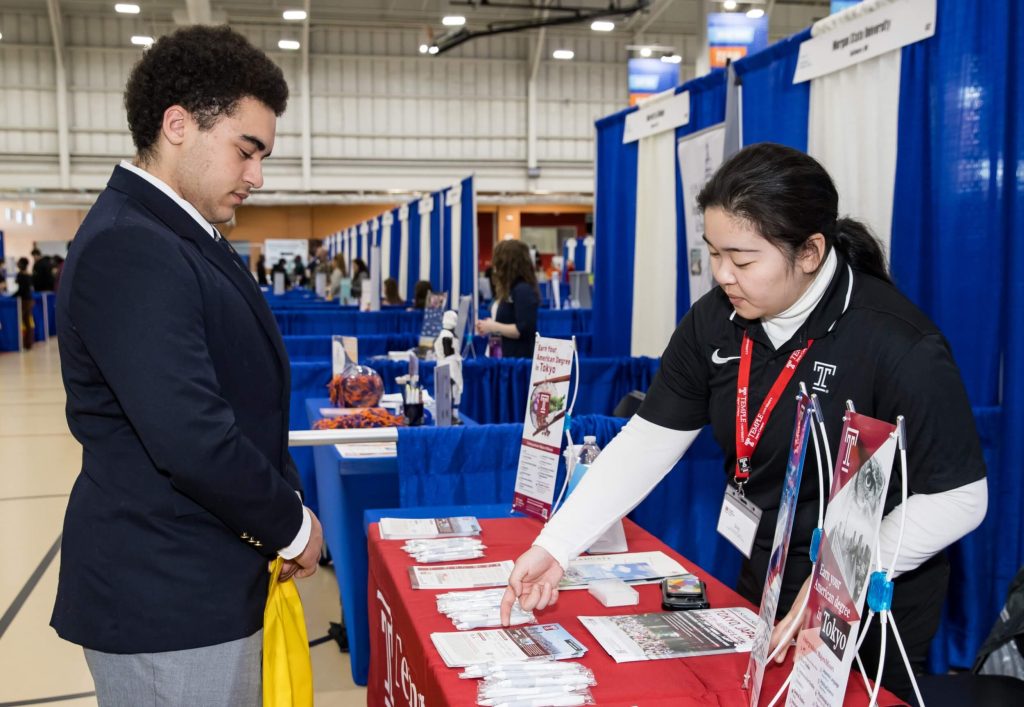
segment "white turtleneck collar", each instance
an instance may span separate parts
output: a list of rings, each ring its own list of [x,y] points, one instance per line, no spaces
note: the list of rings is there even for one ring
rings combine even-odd
[[[787,342],[806,321],[812,312],[822,299],[837,269],[837,257],[833,248],[829,252],[824,263],[810,285],[794,304],[778,315],[761,319],[763,328],[776,350]]]

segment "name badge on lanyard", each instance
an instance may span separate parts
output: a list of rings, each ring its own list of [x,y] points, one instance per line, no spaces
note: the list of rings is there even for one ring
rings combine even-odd
[[[751,460],[774,408],[795,373],[796,369],[814,341],[809,339],[805,348],[793,352],[766,396],[752,424],[748,425],[749,385],[753,343],[745,331],[742,342],[737,385],[736,421],[736,466],[734,472],[734,484],[727,487],[717,530],[749,559],[762,511],[757,506],[744,497],[743,488],[753,472]]]

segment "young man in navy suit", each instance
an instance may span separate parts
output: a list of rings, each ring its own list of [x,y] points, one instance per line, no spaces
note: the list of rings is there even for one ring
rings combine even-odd
[[[253,705],[261,702],[261,646],[269,560],[285,557],[284,577],[312,575],[320,556],[322,533],[316,517],[301,504],[299,479],[287,449],[290,379],[287,356],[275,321],[251,274],[213,225],[229,221],[240,204],[263,184],[262,163],[273,150],[277,118],[285,110],[289,90],[278,66],[231,29],[195,26],[158,39],[131,71],[124,97],[136,158],[119,165],[78,231],[65,264],[58,299],[59,343],[70,430],[83,446],[82,469],[72,491],[65,519],[58,593],[51,623],[63,638],[83,646],[101,705]]]

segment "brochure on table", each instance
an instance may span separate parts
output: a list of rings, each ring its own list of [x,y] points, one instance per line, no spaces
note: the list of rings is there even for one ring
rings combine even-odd
[[[745,608],[713,609],[610,616],[580,616],[579,620],[617,663],[746,652],[750,650],[756,630],[757,616]]]
[[[448,667],[461,667],[493,661],[513,661],[544,658],[562,660],[582,657],[588,650],[559,624],[542,624],[514,628],[442,633],[431,633],[431,639]]]
[[[435,406],[434,417],[435,426],[440,427],[452,426],[452,386],[449,363],[435,365],[434,373]]]
[[[511,560],[498,562],[456,565],[449,565],[441,567],[417,566],[408,567],[412,589],[444,590],[455,589],[471,589],[506,586],[514,564]]]
[[[662,578],[686,573],[685,568],[672,558],[661,551],[646,552],[580,556],[571,561],[559,585],[559,590],[576,589],[585,589],[591,582],[606,579],[620,579],[626,582],[636,584],[657,582]]]
[[[380,246],[374,246],[371,250],[369,270],[370,269],[369,277],[364,282],[361,290],[360,305],[360,311],[370,311],[375,312],[380,311],[381,307],[381,292],[380,294],[381,279]]]
[[[855,413],[846,413],[819,555],[812,571],[810,599],[804,622],[797,638],[796,655],[787,706],[842,705],[857,643],[863,605],[874,556],[885,499],[897,444],[894,425]]]
[[[427,297],[419,340],[419,346],[428,349],[432,347],[434,340],[443,329],[443,316],[447,303],[447,293],[431,293]]]
[[[427,538],[439,538],[472,536],[481,534],[481,528],[478,519],[474,516],[460,516],[456,517],[428,518],[381,518],[379,524],[380,539],[398,540]]]
[[[756,635],[744,679],[745,687],[749,686],[749,706],[757,707],[769,650],[769,643],[775,620],[782,583],[782,579],[788,553],[812,418],[811,400],[804,392],[798,396],[796,417],[770,559],[761,601]]]
[[[565,416],[567,411],[574,345],[571,340],[554,339],[537,336],[534,351],[529,391],[513,503],[514,510],[545,520],[551,515]]]

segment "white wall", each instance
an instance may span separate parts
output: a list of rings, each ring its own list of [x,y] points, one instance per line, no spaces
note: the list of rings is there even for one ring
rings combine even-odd
[[[312,189],[316,191],[382,191],[390,189],[437,189],[474,171],[481,191],[539,190],[589,192],[593,190],[593,121],[626,105],[626,45],[636,39],[627,35],[597,36],[585,29],[553,28],[547,32],[537,79],[537,150],[541,178],[527,180],[527,80],[534,32],[502,35],[473,41],[433,58],[417,53],[423,32],[410,27],[313,26],[311,31]],[[128,73],[141,52],[127,43],[136,26],[113,14],[75,14],[74,5],[64,16],[72,189],[99,190],[116,161],[133,153],[122,105],[122,91]],[[39,13],[0,12],[0,192],[59,188],[55,52],[44,2]],[[279,25],[235,23],[236,27],[281,65],[291,90],[289,109],[279,122],[276,152],[267,166],[267,190],[301,190],[301,56],[296,52],[280,52],[275,45],[282,33]],[[690,79],[701,39],[694,34],[657,34],[655,22],[643,37],[644,42],[675,46],[684,57],[681,80]],[[777,4],[772,37],[791,33],[810,22],[809,10]],[[569,63],[550,59],[552,49],[562,47],[574,49],[577,58]],[[153,23],[149,30],[154,36],[174,29],[172,24]]]

